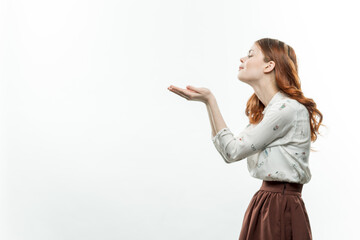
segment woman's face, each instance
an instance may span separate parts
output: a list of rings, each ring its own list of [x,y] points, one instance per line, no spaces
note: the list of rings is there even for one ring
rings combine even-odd
[[[264,72],[265,69],[268,64],[263,61],[264,56],[261,51],[255,43],[254,43],[248,53],[248,56],[244,57],[240,59],[241,63],[239,67],[244,67],[243,68],[238,70],[238,79],[242,81],[242,82],[249,83],[260,80],[266,72]]]

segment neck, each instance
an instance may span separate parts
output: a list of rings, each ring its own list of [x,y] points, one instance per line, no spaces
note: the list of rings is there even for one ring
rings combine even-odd
[[[266,88],[254,88],[255,93],[259,99],[265,106],[266,107],[272,98],[280,89],[274,86],[272,87],[267,86]]]

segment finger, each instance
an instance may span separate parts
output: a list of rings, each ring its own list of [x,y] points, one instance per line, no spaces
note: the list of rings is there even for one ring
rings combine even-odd
[[[196,93],[197,92],[189,89],[184,89],[173,86],[171,86],[170,85],[169,90],[177,93],[178,95],[183,97],[189,100],[190,100],[194,97],[192,93]]]
[[[177,86],[170,85],[168,89],[171,90],[178,90],[181,88],[175,87]]]
[[[171,90],[171,91],[180,96],[188,100],[189,100],[189,97],[184,94],[180,92],[175,90]]]
[[[188,88],[186,90],[194,93],[198,93],[199,92],[192,89]]]
[[[191,85],[187,85],[186,87],[188,90],[197,91],[199,90],[195,87]]]
[[[191,85],[189,85],[185,88],[188,88],[186,89],[192,92],[199,93],[201,92],[201,88],[198,88]]]
[[[191,99],[195,96],[193,96],[196,92],[186,89],[182,89],[180,88],[176,90],[178,93],[184,95],[182,96],[186,96],[187,99]]]

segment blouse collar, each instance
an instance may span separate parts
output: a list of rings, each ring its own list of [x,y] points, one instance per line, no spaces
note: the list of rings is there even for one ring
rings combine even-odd
[[[262,114],[266,114],[265,113],[269,107],[277,101],[283,98],[281,97],[284,97],[284,94],[279,90],[271,99],[267,106],[264,109],[262,113]]]

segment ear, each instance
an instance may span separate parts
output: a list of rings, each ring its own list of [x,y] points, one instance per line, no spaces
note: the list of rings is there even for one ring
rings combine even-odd
[[[264,71],[267,73],[271,72],[275,67],[275,62],[274,61],[270,61],[265,64],[267,64]]]

